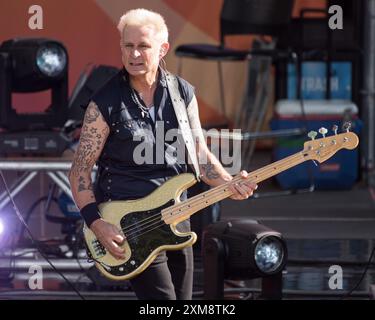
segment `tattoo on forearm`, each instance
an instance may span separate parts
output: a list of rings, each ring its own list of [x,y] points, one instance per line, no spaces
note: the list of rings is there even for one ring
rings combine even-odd
[[[95,128],[89,128],[88,125],[98,119],[98,117],[103,117],[99,111],[97,106],[93,104],[90,104],[85,114],[84,124],[83,125],[81,131],[79,146],[75,154],[70,173],[72,175],[79,178],[79,191],[88,190],[92,190],[91,181],[86,181],[82,176],[82,172],[90,171],[95,162],[97,153],[101,148],[104,141],[108,135],[109,131],[108,126],[100,131],[99,129]]]
[[[205,176],[209,179],[216,179],[220,177],[220,175],[215,171],[214,166],[212,163],[208,162],[207,164],[202,165],[202,168],[205,173]]]
[[[86,191],[88,190],[92,191],[93,189],[91,181],[87,181],[83,176],[80,176],[78,180],[79,184],[78,185],[78,192]]]

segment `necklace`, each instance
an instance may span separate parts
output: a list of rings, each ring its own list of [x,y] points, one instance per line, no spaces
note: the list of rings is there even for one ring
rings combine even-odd
[[[142,117],[142,118],[146,117],[144,116],[149,113],[149,109],[143,105],[143,104],[139,99],[137,94],[133,88],[132,86],[131,89],[131,97],[134,103],[139,107],[141,111]]]

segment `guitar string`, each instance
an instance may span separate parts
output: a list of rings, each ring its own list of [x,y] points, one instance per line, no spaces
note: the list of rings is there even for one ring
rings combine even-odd
[[[142,233],[138,235],[136,234],[132,237],[126,239],[127,241],[128,242],[138,238],[141,236],[145,235],[147,233],[151,232],[151,231],[162,227],[166,225],[164,222],[163,222],[159,224],[157,223],[161,221],[160,219],[156,224],[156,226],[151,229],[147,230]]]
[[[129,241],[134,238],[139,237],[150,231],[155,229],[148,230],[144,231],[145,229],[156,224],[160,221],[160,212],[154,215],[140,221],[130,226],[125,227],[122,231],[124,231],[127,229],[128,236],[125,238]],[[223,190],[222,190],[224,185],[219,186],[219,188],[211,193],[212,196],[217,193],[222,194]],[[193,200],[190,206],[194,206],[196,202],[201,202],[201,199],[199,199],[199,195],[197,195],[198,198],[194,201],[194,197],[189,200]],[[269,172],[270,168],[265,168],[263,169],[259,169],[258,175],[262,175],[264,172],[261,171]],[[236,177],[226,184],[232,183],[236,181],[240,181],[243,179],[240,177]],[[296,157],[300,157],[302,153],[297,153],[296,155],[290,156],[288,160],[291,160]],[[185,201],[176,206],[177,210],[181,210],[177,208],[181,207],[186,206]],[[155,228],[161,227],[165,225],[163,220],[160,225]],[[167,210],[172,210],[173,212],[176,208],[172,209],[168,208]],[[132,226],[136,226],[135,228],[131,229]],[[285,167],[280,165],[279,168]],[[145,232],[139,233],[140,231],[143,231]],[[274,167],[274,165],[271,166]]]
[[[132,234],[127,237],[126,236],[126,241],[128,242],[138,238],[141,236],[145,235],[145,234],[150,232],[155,229],[160,228],[167,225],[163,222],[164,221],[157,219],[159,220],[154,221],[154,223],[147,226],[148,227],[143,228],[142,232],[143,233],[137,234],[137,232],[133,232]],[[150,229],[146,229],[150,227],[154,227]]]

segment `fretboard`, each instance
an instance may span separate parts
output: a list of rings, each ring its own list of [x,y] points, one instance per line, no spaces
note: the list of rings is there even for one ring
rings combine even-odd
[[[209,190],[163,210],[162,215],[163,220],[168,224],[174,223],[175,224],[185,220],[195,213],[215,203],[233,195],[233,192],[229,189],[229,184],[243,182],[245,179],[240,176],[237,176],[229,182],[213,188]],[[255,183],[258,183],[278,174],[307,160],[306,155],[303,151],[278,161],[256,170],[250,173],[246,179]]]

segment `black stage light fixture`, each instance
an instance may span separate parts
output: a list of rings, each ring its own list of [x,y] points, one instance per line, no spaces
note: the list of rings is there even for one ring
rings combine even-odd
[[[202,249],[204,268],[204,290],[206,299],[224,299],[224,279],[242,280],[247,279],[262,278],[262,295],[264,298],[281,299],[282,293],[282,273],[287,261],[287,247],[285,241],[280,233],[254,220],[246,219],[237,219],[239,220],[221,221],[207,227],[203,234],[203,249]]]
[[[44,130],[54,128],[62,128],[67,119],[68,97],[68,54],[66,49],[62,43],[54,40],[42,38],[15,38],[2,43],[0,47],[0,126],[10,131],[33,130]],[[51,104],[45,112],[18,114],[12,105],[12,93],[32,93],[51,89]]]

